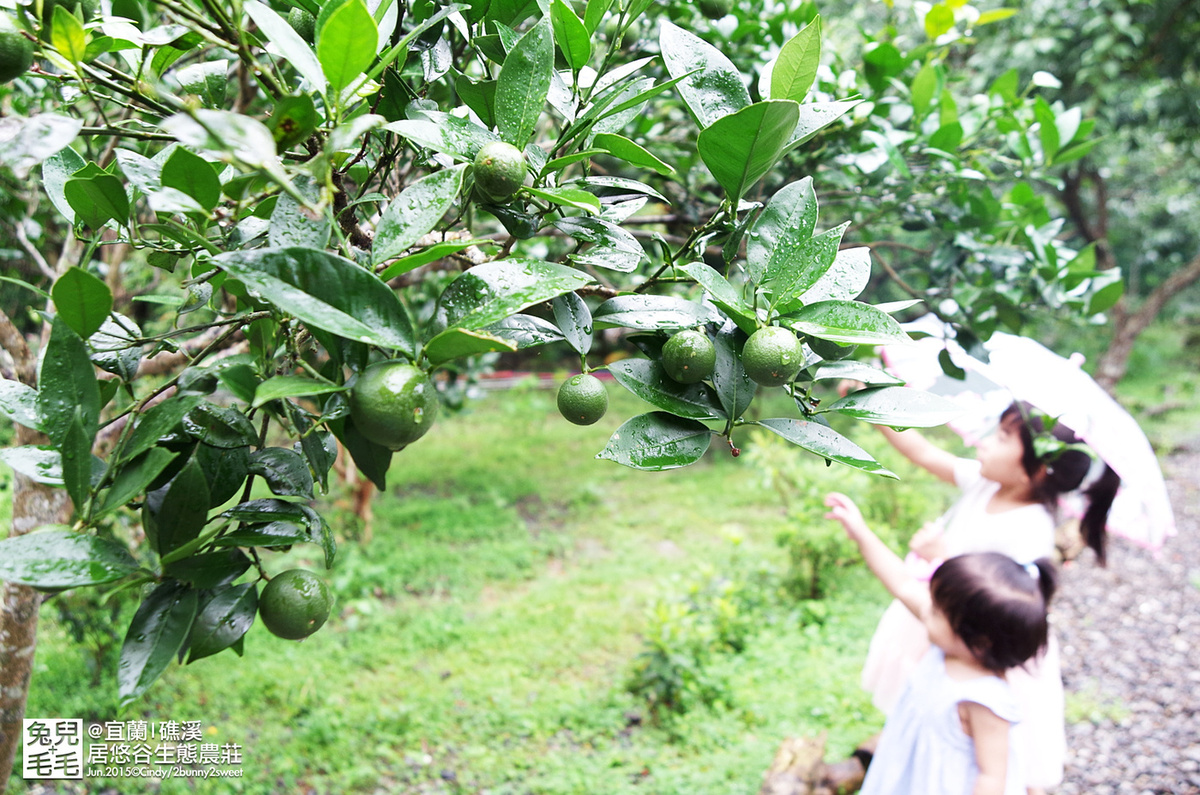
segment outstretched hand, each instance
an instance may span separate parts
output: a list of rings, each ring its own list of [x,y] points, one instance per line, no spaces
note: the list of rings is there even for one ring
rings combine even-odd
[[[831,509],[824,518],[838,520],[843,526],[848,536],[853,540],[857,541],[864,535],[870,533],[860,510],[851,498],[838,492],[832,492],[825,497],[825,505]]]

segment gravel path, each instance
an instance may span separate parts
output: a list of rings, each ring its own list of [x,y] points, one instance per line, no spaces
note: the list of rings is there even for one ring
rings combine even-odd
[[[1063,573],[1060,594],[1055,605],[1068,707],[1068,755],[1065,781],[1055,795],[1176,794],[1200,795],[1200,439],[1167,460],[1164,465],[1180,535],[1169,540],[1159,558],[1118,538],[1111,541],[1108,569],[1100,569],[1088,555]]]

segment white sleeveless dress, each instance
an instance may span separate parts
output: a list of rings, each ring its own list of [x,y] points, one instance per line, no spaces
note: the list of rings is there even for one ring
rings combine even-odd
[[[1009,684],[997,676],[986,675],[960,681],[950,677],[946,670],[944,652],[932,646],[921,660],[888,718],[861,790],[861,795],[970,795],[979,772],[973,741],[963,730],[957,706],[963,702],[979,703],[1012,725],[1019,720],[1019,710]],[[1019,745],[1012,741],[1011,729],[1004,795],[1023,795],[1026,790]]]

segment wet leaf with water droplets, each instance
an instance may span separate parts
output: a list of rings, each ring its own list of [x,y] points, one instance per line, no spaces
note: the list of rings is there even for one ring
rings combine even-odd
[[[74,532],[64,526],[51,526],[47,529],[0,541],[0,580],[43,588],[66,588],[101,584],[116,581],[137,570],[138,564],[123,545],[111,540]]]

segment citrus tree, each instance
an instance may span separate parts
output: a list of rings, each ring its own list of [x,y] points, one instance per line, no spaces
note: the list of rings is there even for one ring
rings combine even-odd
[[[822,58],[822,24],[813,6],[730,9],[723,3],[665,5],[646,0],[480,0],[459,4],[350,0],[115,0],[101,5],[39,0],[2,12],[0,152],[8,195],[1,214],[19,265],[2,283],[0,409],[17,427],[3,460],[16,472],[13,533],[0,544],[0,578],[7,582],[0,620],[0,769],[11,765],[42,593],[89,586],[140,594],[116,671],[121,702],[137,700],[176,658],[190,662],[234,650],[259,615],[269,632],[297,639],[317,630],[329,615],[331,594],[311,571],[267,576],[266,556],[296,544],[316,544],[334,566],[336,535],[312,501],[326,488],[339,447],[382,489],[391,459],[430,433],[482,355],[554,345],[579,364],[558,395],[565,420],[589,425],[608,410],[601,369],[652,407],[597,443],[599,458],[647,471],[696,463],[716,440],[736,456],[736,433],[753,423],[828,461],[890,477],[870,454],[830,427],[831,414],[902,427],[940,425],[948,406],[847,355],[907,338],[892,315],[924,297],[959,325],[1013,323],[1038,302],[1085,305],[1096,285],[1054,237],[1029,181],[1053,165],[1049,127],[1063,152],[1087,139],[1087,126],[1010,81],[991,93],[959,99],[948,59],[972,27],[998,20],[962,3],[938,4],[906,19],[918,45],[901,54],[897,29]],[[953,234],[958,259],[930,267],[927,282],[899,303],[858,301],[871,278],[871,240],[908,223],[918,213],[931,239]],[[750,420],[747,413],[760,387],[788,392],[789,416]],[[841,400],[820,398],[819,382],[852,377],[872,387]],[[591,351],[603,331],[630,355],[604,365]],[[986,295],[1006,295],[1007,312],[983,313]]]

